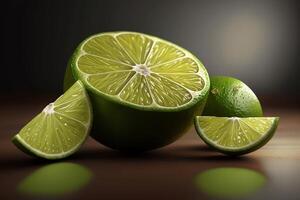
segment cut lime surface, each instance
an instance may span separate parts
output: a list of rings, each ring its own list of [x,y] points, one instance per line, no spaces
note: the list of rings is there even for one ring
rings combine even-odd
[[[39,114],[26,125],[18,134],[14,136],[12,140],[15,145],[26,153],[32,154],[36,156],[48,159],[57,159],[67,157],[76,151],[84,142],[88,135],[92,118],[92,114],[89,99],[83,85],[79,80],[75,84],[54,102],[47,105],[40,114]]]
[[[258,98],[250,88],[246,84],[239,80],[235,78],[223,76],[215,76],[210,78],[211,86],[209,96],[205,107],[202,115],[208,116],[227,117],[262,117],[263,113],[261,105]]]
[[[197,58],[187,51],[176,45],[156,37],[134,32],[110,32],[92,36],[83,42],[77,50],[76,54],[71,61],[72,70],[76,78],[80,79],[89,89],[98,94],[117,102],[145,110],[165,110],[170,109],[174,110],[197,103],[197,99],[202,98],[209,86],[207,73],[203,65]]]
[[[209,88],[209,78],[206,70],[200,61],[188,51],[172,43],[156,37],[136,32],[109,32],[95,35],[88,38],[80,44],[70,60],[69,67],[66,72],[64,85],[66,89],[74,81],[79,79],[84,83],[91,97],[94,111],[94,126],[93,137],[104,144],[117,149],[150,149],[165,145],[177,139],[190,124],[195,113],[200,114],[205,102]],[[169,112],[173,112],[173,116],[168,116]],[[170,128],[170,122],[175,126]]]
[[[231,118],[223,117],[197,116],[195,119],[195,126],[198,134],[203,140],[207,144],[213,148],[221,152],[228,154],[236,155],[248,153],[253,151],[259,148],[265,144],[271,139],[275,132],[278,124],[279,118],[277,117],[255,117],[245,118],[229,117]]]

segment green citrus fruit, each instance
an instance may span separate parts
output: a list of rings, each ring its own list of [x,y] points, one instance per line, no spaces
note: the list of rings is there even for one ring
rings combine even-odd
[[[197,133],[204,142],[211,147],[223,153],[231,155],[239,155],[249,153],[261,147],[267,143],[271,139],[275,132],[278,124],[279,118],[277,117],[252,117],[246,118],[228,117],[223,117],[197,116],[196,116],[194,121]]]
[[[247,85],[241,81],[237,79],[230,77],[220,76],[216,76],[210,78],[211,86],[209,96],[205,107],[202,115],[208,116],[229,117],[259,117],[263,116],[262,108],[258,99],[251,89]]]
[[[12,142],[21,150],[29,154],[48,159],[57,159],[66,157],[76,152],[83,143],[87,137],[89,132],[92,118],[92,114],[89,99],[83,85],[79,80],[54,102],[46,106],[40,114],[39,114],[26,125],[18,134],[13,137]]]
[[[134,151],[141,150],[148,150],[164,146],[174,141],[183,134],[192,123],[194,115],[201,113],[205,103],[209,88],[209,78],[206,70],[200,61],[188,51],[172,43],[150,35],[132,32],[109,32],[91,36],[82,42],[71,57],[66,73],[64,85],[65,89],[76,80],[81,80],[86,87],[93,105],[94,123],[91,135],[101,143],[114,149]]]

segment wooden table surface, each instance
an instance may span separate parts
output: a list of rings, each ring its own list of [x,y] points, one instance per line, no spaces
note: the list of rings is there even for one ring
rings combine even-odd
[[[239,158],[232,158],[225,156],[210,149],[199,139],[193,128],[184,136],[172,144],[160,149],[146,153],[135,155],[130,155],[109,149],[97,143],[91,137],[78,152],[69,158],[58,162],[73,163],[82,166],[90,172],[91,176],[88,183],[73,191],[50,197],[32,195],[19,191],[20,184],[38,170],[52,163],[30,157],[21,152],[10,142],[10,138],[28,121],[49,102],[55,99],[52,97],[43,97],[25,98],[19,97],[1,99],[0,112],[0,142],[1,146],[0,157],[0,174],[1,186],[0,199],[131,199],[182,199],[186,200],[193,199],[223,199],[205,191],[195,185],[195,176],[208,170],[226,167],[233,167],[250,169],[262,175],[266,181],[259,189],[240,197],[244,199],[300,199],[300,113],[298,108],[265,108],[265,116],[280,116],[280,123],[276,133],[272,140],[260,150]]]

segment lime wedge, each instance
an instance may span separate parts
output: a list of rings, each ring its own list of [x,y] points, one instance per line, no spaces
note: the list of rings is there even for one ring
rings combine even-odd
[[[91,99],[94,111],[94,122],[92,136],[103,144],[113,148],[126,150],[151,149],[160,147],[175,141],[190,125],[195,115],[201,114],[207,97],[210,84],[208,74],[202,63],[188,51],[172,43],[156,37],[136,32],[110,32],[93,35],[82,42],[71,57],[65,77],[64,87],[68,88],[75,80],[81,80],[86,87]]]
[[[275,132],[278,124],[279,118],[277,117],[251,117],[247,118],[229,117],[231,118],[223,117],[201,116],[197,116],[194,121],[197,133],[203,140],[207,144],[213,148],[217,150],[226,154],[235,155],[239,155],[251,152],[261,147],[265,144],[271,139]]]
[[[30,121],[18,134],[13,137],[12,142],[20,149],[26,153],[48,159],[57,159],[67,157],[76,151],[84,142],[88,135],[92,118],[92,114],[88,96],[87,95],[82,83],[78,80],[74,85],[61,96],[53,103],[48,104],[43,110],[43,111]]]

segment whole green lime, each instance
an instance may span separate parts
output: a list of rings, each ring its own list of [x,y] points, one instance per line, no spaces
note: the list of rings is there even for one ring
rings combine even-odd
[[[90,135],[102,144],[115,149],[130,151],[151,150],[171,143],[184,134],[192,124],[194,116],[202,112],[207,98],[210,82],[206,69],[196,57],[186,50],[172,43],[156,37],[136,32],[110,32],[93,35],[82,42],[71,57],[65,76],[64,88],[67,89],[75,80],[81,80],[85,86],[90,97],[93,109],[93,127]]]
[[[246,84],[239,80],[235,78],[223,76],[216,76],[211,78],[211,86],[209,96],[205,107],[202,115],[210,116],[225,117],[259,117],[263,116],[263,113],[261,105],[257,97],[254,93]]]

